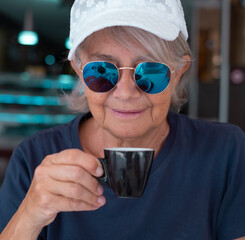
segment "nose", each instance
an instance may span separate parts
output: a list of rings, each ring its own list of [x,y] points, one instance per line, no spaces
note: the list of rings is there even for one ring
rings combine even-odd
[[[122,100],[126,100],[139,97],[141,93],[136,84],[134,78],[134,69],[132,68],[122,68],[118,71],[120,71],[119,78],[119,80],[113,92],[113,96]]]

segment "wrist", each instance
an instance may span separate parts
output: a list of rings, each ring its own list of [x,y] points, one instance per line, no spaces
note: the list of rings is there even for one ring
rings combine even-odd
[[[25,226],[25,223],[18,223],[15,230],[14,235],[14,240],[32,240],[37,239],[39,234],[41,231],[42,230],[34,229],[29,228],[29,226]]]
[[[32,240],[37,239],[38,236],[42,229],[43,228],[33,228],[27,221],[26,222],[21,206],[11,219],[5,228],[2,232],[0,236],[0,240],[4,240],[8,239],[9,240]]]
[[[22,203],[17,213],[18,217],[19,220],[16,223],[16,225],[14,233],[15,238],[13,239],[24,240],[32,240],[37,239],[43,227],[33,224],[33,222],[30,216],[28,216],[27,211],[26,212]]]

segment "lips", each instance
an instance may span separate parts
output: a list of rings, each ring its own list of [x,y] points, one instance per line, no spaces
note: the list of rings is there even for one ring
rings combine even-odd
[[[130,117],[137,117],[141,115],[143,112],[144,114],[145,109],[134,109],[128,110],[122,109],[124,110],[118,109],[111,109],[111,110],[113,113],[114,114],[119,117],[129,118]]]

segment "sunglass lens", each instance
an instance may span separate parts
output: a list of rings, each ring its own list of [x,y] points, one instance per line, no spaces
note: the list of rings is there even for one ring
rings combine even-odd
[[[118,71],[116,67],[116,66],[111,63],[101,61],[103,62],[91,62],[86,65],[85,66],[83,70],[83,75],[84,81],[90,90],[91,90],[95,92],[107,92],[111,90],[116,84],[118,80]]]
[[[169,83],[170,79],[171,72],[168,66],[161,63],[151,62],[145,62],[140,64],[139,64],[136,69],[135,74],[136,83],[137,85],[141,90],[150,94],[154,94],[159,93],[166,89]]]

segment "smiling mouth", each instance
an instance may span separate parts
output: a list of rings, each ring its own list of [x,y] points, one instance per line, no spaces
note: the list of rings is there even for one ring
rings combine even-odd
[[[115,109],[111,109],[111,110],[116,116],[121,117],[127,118],[128,117],[137,117],[141,115],[145,110],[146,109],[134,110],[123,110]]]

